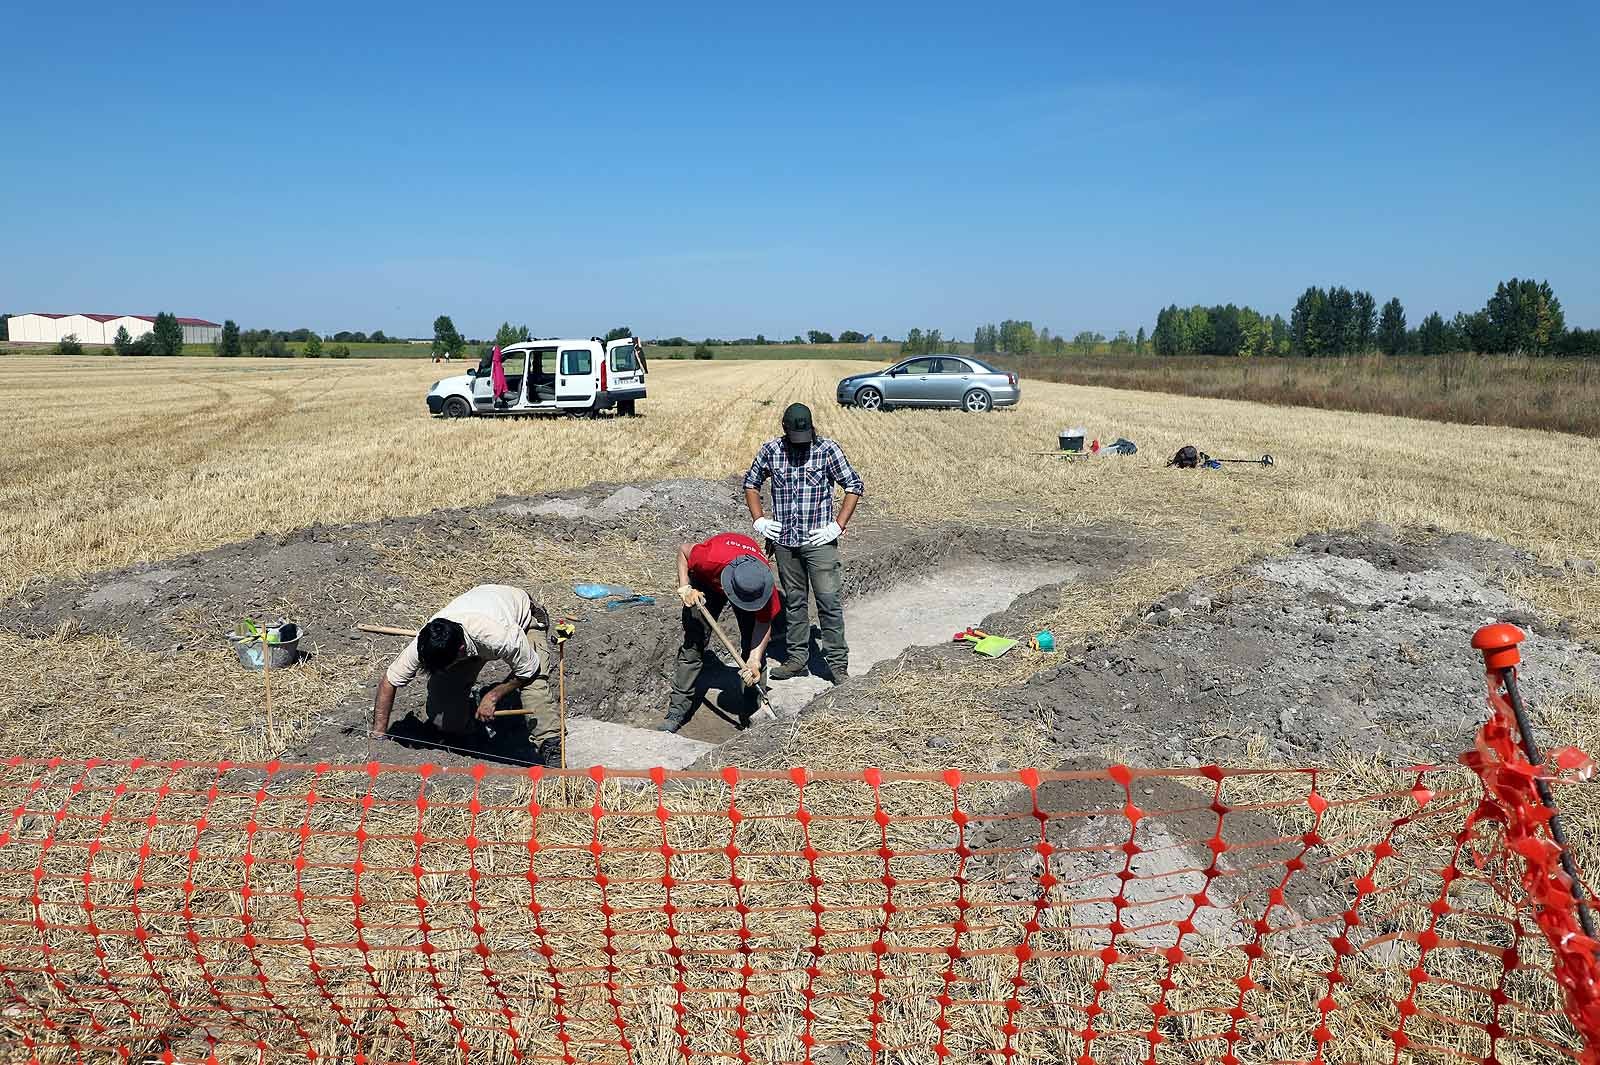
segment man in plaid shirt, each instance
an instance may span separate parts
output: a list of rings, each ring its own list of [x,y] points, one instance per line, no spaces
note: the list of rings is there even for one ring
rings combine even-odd
[[[834,440],[814,437],[810,408],[798,403],[788,406],[783,417],[784,435],[762,444],[744,480],[745,495],[757,536],[771,545],[779,573],[787,635],[787,659],[769,673],[772,680],[786,680],[809,672],[810,627],[807,604],[814,594],[821,637],[820,649],[836,684],[848,678],[848,656],[840,597],[842,574],[837,543],[864,492],[863,482]],[[761,487],[771,478],[772,515],[763,514]],[[846,492],[836,517],[833,510],[835,484]]]

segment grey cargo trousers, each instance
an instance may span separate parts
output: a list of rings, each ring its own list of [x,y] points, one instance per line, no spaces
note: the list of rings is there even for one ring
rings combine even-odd
[[[782,593],[787,649],[786,664],[804,663],[809,658],[810,628],[808,604],[814,597],[821,636],[820,650],[829,668],[837,673],[848,672],[848,656],[841,599],[842,569],[837,542],[818,546],[789,547],[779,544],[773,545]]]

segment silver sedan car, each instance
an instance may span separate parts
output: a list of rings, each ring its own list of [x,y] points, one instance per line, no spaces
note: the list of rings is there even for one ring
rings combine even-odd
[[[848,376],[838,383],[837,399],[840,404],[870,410],[886,410],[898,407],[957,407],[973,413],[987,412],[995,407],[1016,405],[1020,398],[1020,384],[1016,374],[998,369],[976,358],[949,354],[912,357],[882,371]]]

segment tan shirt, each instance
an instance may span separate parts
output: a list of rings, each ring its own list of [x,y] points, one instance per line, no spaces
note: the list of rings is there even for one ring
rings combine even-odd
[[[429,620],[443,618],[460,624],[464,630],[467,655],[487,661],[501,661],[509,664],[515,677],[522,680],[531,680],[539,674],[540,660],[526,635],[534,625],[530,596],[525,590],[508,585],[479,585],[453,600]],[[402,687],[411,682],[422,669],[414,638],[389,666],[386,677],[393,686]]]

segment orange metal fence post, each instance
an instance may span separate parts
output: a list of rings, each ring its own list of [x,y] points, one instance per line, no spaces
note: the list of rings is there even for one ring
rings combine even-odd
[[[1496,683],[1503,687],[1514,717],[1526,759],[1531,766],[1539,767],[1543,760],[1517,686],[1517,667],[1520,663],[1519,644],[1527,637],[1521,629],[1510,623],[1499,623],[1482,627],[1474,635],[1471,645],[1482,653],[1491,690]],[[1542,776],[1534,775],[1533,783],[1541,801],[1550,812],[1549,825],[1551,836],[1559,849],[1560,864],[1570,880],[1581,928],[1590,939],[1597,939],[1593,916],[1584,895],[1584,889],[1571,854],[1570,847],[1548,783]]]

